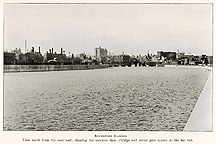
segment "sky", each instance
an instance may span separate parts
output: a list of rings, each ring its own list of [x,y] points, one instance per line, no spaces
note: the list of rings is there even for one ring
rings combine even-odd
[[[27,42],[27,49],[34,47],[37,52],[39,45],[43,54],[49,49],[52,48],[59,54],[61,46],[65,50],[66,54],[70,53],[77,54],[85,52],[87,54],[94,55],[94,48],[99,47],[107,48],[108,52],[116,54],[123,54],[121,53],[139,55],[137,54],[145,55],[148,51],[154,55],[158,51],[172,51],[176,52],[178,50],[190,54],[199,55],[203,54],[212,55],[212,4],[4,4],[3,8],[4,34],[4,50],[10,51],[20,47],[24,53],[25,51],[25,39]]]

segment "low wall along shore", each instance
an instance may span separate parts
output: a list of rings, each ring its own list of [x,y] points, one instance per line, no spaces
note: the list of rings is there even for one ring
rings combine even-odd
[[[55,71],[72,70],[81,70],[96,69],[100,69],[107,68],[110,66],[108,65],[4,65],[4,72],[28,72],[45,71]]]

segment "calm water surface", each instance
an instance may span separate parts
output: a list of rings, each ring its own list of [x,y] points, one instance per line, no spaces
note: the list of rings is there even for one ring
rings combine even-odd
[[[210,72],[206,68],[182,67],[152,67],[126,68],[118,68],[91,70],[40,72],[8,73],[4,73],[4,130],[28,130],[32,131],[36,130],[55,131],[55,130],[62,131],[87,131],[91,130],[98,131],[160,131],[181,131],[184,127],[208,78]]]

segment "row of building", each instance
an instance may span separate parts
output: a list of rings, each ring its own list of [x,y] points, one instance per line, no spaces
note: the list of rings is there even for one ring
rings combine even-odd
[[[106,48],[98,47],[94,49],[94,56],[88,55],[84,53],[78,54],[76,55],[72,54],[66,55],[64,50],[61,47],[61,52],[57,53],[53,51],[53,48],[49,49],[43,56],[40,50],[40,45],[37,52],[33,46],[31,50],[31,51],[26,53],[22,53],[20,48],[15,49],[10,52],[4,52],[4,64],[7,65],[23,65],[46,64],[71,64],[76,65],[83,64],[87,65],[92,64],[107,64],[117,66],[121,65],[122,66],[129,66],[133,65],[138,66],[143,66],[147,65],[151,66],[162,65],[168,64],[166,65],[204,65],[202,64],[208,65],[212,65],[213,63],[213,56],[199,55],[200,56],[192,55],[187,55],[183,52],[170,52],[158,51],[157,54],[150,54],[149,52],[145,55],[136,55],[138,56],[125,54],[123,53],[119,55],[114,55],[108,54],[108,52]]]
[[[132,56],[122,53],[124,54],[118,55],[108,55],[107,53],[107,49],[99,47],[100,48],[95,48],[95,55],[98,61],[102,63],[105,63],[119,65],[126,65],[131,66],[129,65],[135,64],[135,67],[137,64],[142,65],[154,65],[152,66],[159,65],[184,65],[212,65],[213,63],[213,56],[201,55],[187,55],[183,52],[178,51],[176,52],[170,52],[158,51],[157,54],[151,54],[150,55],[149,50],[147,54],[142,56],[140,55],[134,56],[136,55],[130,55]]]

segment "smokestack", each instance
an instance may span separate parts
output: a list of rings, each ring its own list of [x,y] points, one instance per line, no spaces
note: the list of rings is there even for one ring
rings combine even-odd
[[[63,54],[63,49],[61,47],[61,54]]]
[[[39,54],[40,52],[40,45],[39,47]]]
[[[53,47],[52,49],[52,55],[53,53]]]
[[[51,53],[51,49],[49,49],[49,53]]]
[[[34,47],[32,47],[32,51],[34,54]]]

